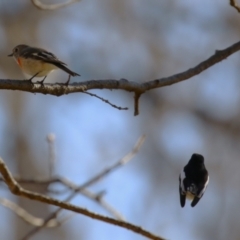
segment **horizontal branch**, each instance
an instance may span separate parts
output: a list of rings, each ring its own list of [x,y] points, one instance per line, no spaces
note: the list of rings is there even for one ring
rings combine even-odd
[[[196,66],[185,71],[168,77],[156,79],[151,81],[141,83],[130,81],[126,79],[114,80],[116,79],[100,80],[91,80],[77,83],[75,82],[67,86],[63,84],[44,84],[44,86],[38,83],[31,84],[28,80],[12,80],[0,79],[0,89],[11,90],[17,90],[35,93],[49,94],[52,95],[59,96],[72,93],[83,92],[94,89],[98,89],[123,90],[135,93],[135,102],[134,106],[135,110],[135,115],[139,114],[138,113],[138,104],[140,96],[145,92],[157,88],[159,88],[170,85],[189,79],[194,76],[199,74],[205,70],[209,68],[215,64],[225,59],[234,53],[240,50],[240,41],[223,50],[217,50],[214,55],[210,57]]]
[[[90,80],[88,81],[69,84],[68,86],[56,84],[45,84],[42,87],[41,84],[36,83],[32,85],[29,81],[15,80],[8,80],[0,79],[0,89],[13,90],[18,90],[22,91],[38,93],[54,95],[59,96],[66,94],[74,93],[78,92],[82,92],[93,89],[119,89],[131,92],[143,93],[149,90],[166,86],[180,82],[188,79],[202,72],[217,63],[225,59],[234,53],[240,50],[240,41],[223,50],[218,50],[211,57],[192,68],[181,73],[179,73],[169,77],[161,78],[146,82],[140,83],[135,82],[124,79],[116,80],[112,79],[106,80]]]

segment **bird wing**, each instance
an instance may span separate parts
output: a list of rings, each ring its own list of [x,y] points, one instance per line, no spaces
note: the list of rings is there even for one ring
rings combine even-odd
[[[197,204],[200,199],[199,197],[195,196],[191,204],[192,208],[193,207]]]
[[[60,64],[65,65],[67,64],[61,61],[53,54],[52,53],[40,48],[26,48],[22,53],[21,55],[27,58],[31,58],[30,57],[37,60],[42,60],[42,61],[54,64]]]
[[[204,185],[199,186],[198,189],[197,193],[192,202],[191,205],[193,207],[197,204],[204,194],[205,191],[209,182],[209,176],[207,176],[207,179]]]
[[[207,178],[205,184],[200,187],[199,188],[198,193],[197,194],[200,199],[203,195],[208,185],[209,181],[209,177],[207,174]]]
[[[179,177],[179,189],[180,201],[181,207],[184,207],[185,205],[186,197],[186,193],[184,187],[182,175],[182,172]]]

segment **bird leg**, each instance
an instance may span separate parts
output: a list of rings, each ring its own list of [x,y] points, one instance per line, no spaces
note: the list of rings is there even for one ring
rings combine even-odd
[[[71,76],[70,73],[67,81],[64,85],[68,86],[70,81]]]
[[[62,86],[68,86],[70,81],[71,76],[70,73],[68,79],[66,83],[55,83]]]
[[[33,84],[32,79],[38,75],[40,73],[38,72],[32,76],[28,81],[32,84]]]
[[[37,83],[42,84],[40,85],[44,86],[44,82],[45,78],[46,80],[47,74],[43,79],[42,81],[37,81]]]

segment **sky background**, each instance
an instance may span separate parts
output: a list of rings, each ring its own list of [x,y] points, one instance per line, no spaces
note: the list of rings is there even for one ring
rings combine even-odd
[[[123,215],[130,222],[166,239],[177,240],[239,239],[239,231],[240,211],[238,205],[240,197],[240,158],[240,135],[239,52],[189,80],[145,93],[140,100],[140,116],[133,117],[133,93],[121,91],[97,90],[90,91],[120,106],[129,107],[129,111],[120,111],[95,98],[79,93],[59,97],[15,91],[0,90],[0,155],[13,173],[27,178],[44,177],[49,176],[48,146],[45,138],[50,132],[55,135],[56,160],[54,174],[62,176],[78,184],[83,183],[127,154],[141,135],[145,133],[146,139],[139,153],[131,162],[111,174],[90,188],[96,193],[106,191],[104,199]],[[67,63],[70,69],[82,75],[71,79],[71,82],[99,79],[118,79],[125,78],[131,81],[144,82],[163,77],[167,77],[188,69],[205,60],[217,50],[226,48],[239,40],[239,26],[240,16],[237,11],[229,6],[229,1],[143,0],[85,0],[54,11],[42,11],[34,7],[30,1],[12,0],[1,0],[0,5],[0,69],[1,79],[27,79],[12,59],[7,56],[17,44],[26,44],[45,48]],[[130,231],[77,214],[60,227],[52,229],[44,229],[30,239],[36,240],[47,239],[131,240],[141,240],[145,238]],[[210,174],[210,182],[206,192],[196,207],[192,208],[188,202],[182,210],[179,203],[178,178],[181,169],[195,152],[203,155]],[[0,206],[0,212],[3,219],[0,223],[1,235],[7,240],[22,239],[33,227],[24,222],[8,209]],[[16,197],[9,193],[3,184],[0,197],[10,199],[37,217],[45,217],[56,208]],[[78,196],[71,202],[80,206],[105,215],[110,215],[98,205],[82,196]],[[46,83],[65,82],[68,77],[65,72],[59,70],[47,76]],[[42,189],[31,185],[31,190],[47,193]],[[48,5],[51,1],[42,1]],[[64,196],[55,196],[62,200]],[[62,216],[69,213],[64,211]]]

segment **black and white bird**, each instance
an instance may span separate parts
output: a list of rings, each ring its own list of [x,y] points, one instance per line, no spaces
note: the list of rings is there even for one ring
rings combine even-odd
[[[181,207],[184,207],[186,198],[187,198],[192,201],[191,206],[194,207],[199,201],[203,195],[206,189],[209,182],[209,176],[204,164],[204,158],[201,154],[194,153],[188,163],[183,169],[179,177],[179,187],[180,201]]]

